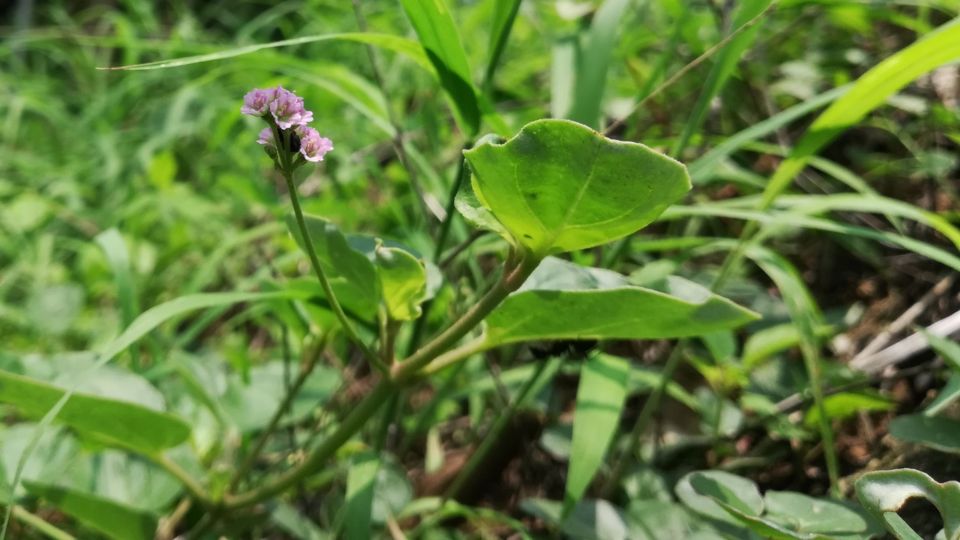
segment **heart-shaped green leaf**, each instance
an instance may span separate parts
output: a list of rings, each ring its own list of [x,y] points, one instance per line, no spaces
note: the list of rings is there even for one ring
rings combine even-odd
[[[670,204],[682,197],[690,188],[689,176],[682,164],[639,143],[614,141],[583,125],[566,120],[539,120],[526,125],[515,137],[501,144],[486,140],[464,154],[473,172],[472,187],[480,202],[487,207],[510,234],[510,240],[540,257],[550,254],[592,247],[635,232],[650,223]]]
[[[379,246],[376,250],[376,260],[383,292],[383,300],[390,317],[395,320],[412,320],[418,318],[421,312],[420,304],[427,299],[427,276],[426,269],[422,261],[403,249]]]
[[[346,238],[336,226],[320,217],[304,216],[308,232],[312,241],[320,263],[323,268],[338,299],[345,309],[358,316],[368,320],[374,316],[378,305],[380,288],[376,270],[372,261],[364,254],[351,247]],[[305,249],[305,244],[293,214],[287,216],[288,228],[301,249]]]
[[[521,288],[510,296],[487,317],[486,339],[491,346],[504,343],[544,339],[652,339],[693,336],[739,326],[756,319],[756,314],[712,293],[703,287],[678,277],[668,277],[661,290],[630,286],[622,275],[606,270],[582,267],[556,258],[546,258]]]

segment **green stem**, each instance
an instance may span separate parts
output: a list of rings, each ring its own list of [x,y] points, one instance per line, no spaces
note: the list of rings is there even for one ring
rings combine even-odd
[[[818,425],[821,437],[830,485],[830,492],[833,497],[841,499],[842,495],[839,486],[839,462],[836,449],[834,445],[834,436],[830,420],[826,410],[822,385],[819,354],[815,345],[810,343],[801,345],[801,351],[810,382],[811,392],[818,415]]]
[[[394,365],[391,370],[393,379],[400,383],[406,382],[415,377],[418,371],[452,347],[476,326],[511,293],[521,285],[540,262],[539,258],[527,256],[515,266],[507,264],[500,279],[474,306],[461,316],[457,321],[403,362]]]
[[[468,141],[462,147],[455,180],[448,195],[445,210],[445,216],[437,239],[437,243],[434,252],[434,260],[438,260],[443,252],[455,213],[455,204],[456,198],[468,173],[463,152],[470,149],[472,142]]]
[[[161,454],[148,456],[154,463],[162,468],[181,483],[192,497],[203,505],[209,507],[216,506],[213,500],[201,484],[196,481],[192,475],[185,470],[178,464],[165,455]]]
[[[393,394],[399,388],[391,380],[383,380],[358,404],[353,409],[336,430],[327,438],[300,464],[254,490],[232,497],[227,497],[224,504],[225,509],[235,509],[258,503],[284,491],[300,482],[318,470],[344,444],[365,425],[368,421]]]
[[[503,274],[496,284],[466,313],[446,330],[403,362],[395,364],[391,370],[391,377],[383,380],[358,404],[333,433],[311,452],[305,461],[256,489],[236,496],[226,498],[223,505],[225,509],[235,509],[258,503],[284,491],[300,482],[320,469],[327,460],[356,433],[365,426],[373,415],[405,385],[415,381],[419,370],[448,349],[475,327],[512,292],[520,286],[540,262],[540,258],[528,257],[516,265],[506,265]]]
[[[270,421],[250,451],[242,464],[237,470],[229,485],[228,492],[232,492],[252,469],[270,436],[275,430],[283,416],[288,411],[297,395],[317,364],[317,360],[325,344],[322,340],[307,355],[299,373],[286,393],[282,402],[275,412]]]
[[[12,512],[13,517],[19,521],[37,530],[49,538],[56,540],[76,540],[76,538],[67,532],[63,531],[36,515],[19,506],[14,506]]]
[[[382,373],[386,373],[387,367],[371,351],[361,339],[344,311],[333,290],[318,257],[303,214],[289,164],[289,157],[281,165],[281,171],[286,181],[294,211],[296,221],[303,240],[304,247],[319,282],[333,311],[350,340],[354,342],[368,361],[378,370]]]
[[[464,359],[479,353],[489,348],[488,342],[481,336],[439,355],[421,370],[420,374],[425,376],[432,375],[443,369]]]
[[[526,382],[520,392],[510,405],[498,417],[494,424],[484,436],[480,445],[471,456],[463,468],[445,492],[444,498],[456,498],[466,484],[474,475],[496,444],[503,442],[501,435],[505,429],[513,419],[518,409],[526,403],[530,396],[532,389],[541,386],[537,383],[545,372],[552,377],[560,366],[560,358],[555,358],[549,361],[540,362],[532,375]]]

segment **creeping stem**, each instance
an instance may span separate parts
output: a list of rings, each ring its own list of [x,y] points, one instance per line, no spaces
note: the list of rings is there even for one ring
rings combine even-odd
[[[386,372],[386,368],[380,360],[367,346],[362,340],[344,311],[333,290],[318,257],[303,214],[296,187],[293,180],[293,167],[288,153],[284,151],[279,151],[279,167],[286,182],[299,231],[303,240],[304,247],[310,260],[311,265],[333,311],[350,340],[354,342],[368,361],[382,373]],[[282,133],[276,129],[276,141],[282,141]]]
[[[501,278],[474,306],[443,332],[403,362],[394,364],[389,373],[360,403],[356,405],[334,432],[329,435],[302,463],[255,489],[235,496],[226,497],[222,506],[226,509],[236,509],[261,502],[292,487],[320,469],[329,458],[356,433],[366,425],[371,417],[402,387],[416,380],[419,371],[465,336],[475,327],[512,292],[519,288],[540,262],[540,258],[528,257],[520,259],[510,257]]]

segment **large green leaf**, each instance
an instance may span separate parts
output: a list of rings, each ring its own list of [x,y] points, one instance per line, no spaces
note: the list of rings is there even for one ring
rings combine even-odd
[[[441,85],[452,103],[454,112],[459,124],[468,137],[475,135],[479,129],[481,115],[476,91],[472,82],[470,67],[460,39],[458,30],[451,14],[444,0],[400,0],[403,8],[409,18],[427,57],[437,72]]]
[[[764,538],[783,540],[856,540],[871,538],[880,533],[879,527],[862,512],[841,502],[810,497],[799,493],[770,491],[762,498],[756,485],[750,480],[720,471],[702,471],[688,474],[677,485],[677,496],[690,508],[700,514],[726,524],[742,525]],[[744,532],[737,532],[734,537],[748,537]]]
[[[76,393],[60,412],[58,420],[74,429],[81,434],[111,445],[148,454],[153,454],[184,442],[190,435],[190,426],[182,420],[167,413],[153,410],[137,404],[85,394]],[[42,416],[55,406],[67,391],[62,388],[26,377],[0,370],[0,402],[10,403],[29,416]]]
[[[721,504],[725,504],[747,515],[759,516],[763,510],[763,499],[756,485],[750,480],[722,471],[701,471],[687,474],[677,484],[675,489],[677,496],[685,505],[698,514],[726,523],[737,523],[736,519],[727,512]]]
[[[486,339],[489,345],[521,341],[545,339],[651,339],[694,336],[739,326],[756,319],[756,315],[694,283],[678,277],[669,277],[662,284],[662,290],[630,286],[622,275],[610,271],[583,267],[555,258],[546,258],[521,288],[511,295],[487,317]]]
[[[943,519],[945,540],[960,540],[960,482],[954,481],[939,483],[923,472],[910,469],[869,472],[860,477],[855,484],[857,495],[862,504],[879,519],[900,539],[920,537],[911,531],[896,512],[911,498],[924,498],[931,502],[940,512]]]
[[[422,311],[419,305],[427,299],[427,275],[424,263],[406,250],[381,246],[376,249],[376,260],[383,292],[383,299],[390,317],[395,320],[412,320],[418,318]]]
[[[783,525],[791,530],[801,534],[824,535],[832,539],[858,539],[879,534],[883,529],[878,530],[879,525],[864,514],[863,510],[840,501],[811,497],[802,493],[770,490],[764,494],[765,510],[764,518]]]
[[[153,515],[116,502],[87,493],[56,486],[31,482],[23,482],[29,493],[42,498],[58,509],[71,516],[80,522],[114,540],[150,540],[154,538],[157,524],[157,520]]]
[[[521,510],[532,515],[557,528],[563,533],[563,537],[580,540],[627,540],[629,533],[623,512],[605,500],[591,499],[586,499],[577,504],[573,510],[564,516],[562,503],[545,499],[530,498],[521,501],[520,506]]]
[[[343,233],[333,224],[321,218],[307,215],[305,219],[307,229],[320,262],[339,301],[345,309],[365,319],[371,319],[376,312],[379,300],[380,285],[375,266],[367,256],[351,247]],[[305,244],[294,216],[290,214],[287,218],[288,229],[300,247],[305,250]]]
[[[640,144],[610,140],[586,126],[565,120],[539,120],[526,125],[514,138],[502,144],[486,140],[465,153],[473,173],[472,186],[479,200],[509,232],[512,241],[539,256],[596,246],[635,232],[655,219],[670,204],[682,197],[690,189],[690,180],[683,165]]]
[[[564,516],[568,515],[580,500],[602,463],[607,450],[615,435],[626,396],[630,370],[629,364],[625,359],[603,354],[596,354],[584,363],[581,372],[575,409],[571,452],[564,499]]]

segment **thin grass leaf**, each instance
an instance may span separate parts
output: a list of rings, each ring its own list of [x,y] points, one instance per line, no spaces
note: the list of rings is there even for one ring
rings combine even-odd
[[[839,473],[839,462],[834,444],[834,436],[827,411],[822,390],[821,363],[820,352],[821,344],[816,330],[825,324],[819,308],[796,269],[784,258],[770,250],[757,245],[747,247],[746,253],[764,272],[775,284],[779,290],[792,320],[799,330],[801,338],[800,347],[818,415],[818,421],[831,488],[836,493],[838,489]]]
[[[490,52],[483,81],[484,92],[489,95],[492,90],[496,70],[512,29],[522,0],[494,0],[492,27],[488,48]]]
[[[703,184],[709,180],[723,161],[734,152],[748,143],[762,138],[819,108],[823,107],[844,95],[852,88],[848,85],[836,88],[782,111],[771,117],[753,125],[729,137],[702,156],[688,165],[688,169],[694,184]]]
[[[101,233],[95,237],[96,243],[101,247],[114,274],[114,281],[117,291],[117,296],[121,314],[121,322],[124,328],[131,323],[140,310],[133,279],[129,256],[124,240],[117,229],[112,228]],[[131,358],[135,363],[140,355],[137,346],[131,346],[130,351]]]
[[[705,118],[705,114],[710,104],[716,96],[720,94],[745,52],[751,47],[761,26],[757,24],[733,38],[724,46],[706,79],[703,88],[679,138],[675,142],[671,155],[680,157],[694,133],[700,129]],[[739,28],[768,8],[773,0],[745,0],[739,4],[733,18],[732,28]]]
[[[943,25],[933,32],[878,64],[858,79],[851,89],[818,117],[794,147],[789,158],[780,164],[765,190],[760,208],[767,208],[786,189],[812,156],[841,133],[861,120],[899,90],[920,76],[941,66],[960,59],[960,17]]]
[[[671,206],[660,216],[659,221],[667,221],[690,216],[704,216],[723,217],[757,222],[767,227],[764,231],[765,236],[774,236],[780,234],[795,233],[797,229],[812,229],[866,238],[899,246],[903,248],[960,271],[960,257],[932,245],[902,235],[839,223],[830,220],[810,217],[787,212],[768,212],[752,211],[721,207],[715,205],[704,204],[695,206]]]
[[[438,75],[440,83],[451,103],[457,122],[468,137],[473,137],[479,130],[481,115],[481,110],[476,90],[472,82],[471,70],[461,42],[460,35],[452,16],[444,0],[401,0],[401,4],[418,36],[424,52]]]
[[[626,396],[630,370],[629,362],[621,358],[604,354],[596,354],[587,360],[582,367],[575,408],[571,452],[564,499],[563,516],[567,517],[580,500],[602,464],[607,451],[616,433]]]
[[[599,126],[600,117],[610,60],[614,57],[615,48],[618,42],[619,30],[627,10],[633,2],[629,0],[605,0],[593,17],[589,29],[581,38],[575,59],[573,97],[569,110],[562,116],[594,128]]]
[[[429,71],[433,71],[432,65],[416,42],[403,37],[386,34],[364,33],[333,33],[295,38],[260,44],[228,48],[215,52],[173,59],[121,66],[102,67],[97,69],[108,70],[137,71],[176,68],[200,63],[223,60],[274,48],[292,46],[318,42],[336,40],[358,42],[383,48],[405,56]]]

